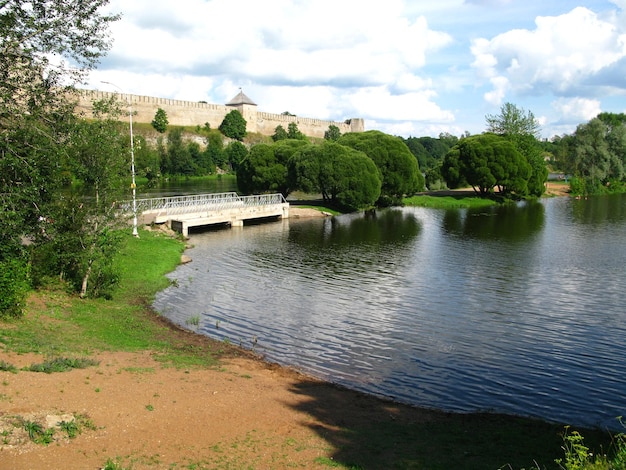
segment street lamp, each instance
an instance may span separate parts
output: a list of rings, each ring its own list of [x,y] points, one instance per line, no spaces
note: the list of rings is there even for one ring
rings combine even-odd
[[[133,236],[139,237],[137,226],[137,217],[136,194],[135,169],[134,148],[132,114],[132,109],[130,97],[129,95],[124,93],[122,89],[114,83],[106,81],[100,81],[102,83],[110,85],[118,89],[121,93],[126,95],[128,106],[129,116],[130,138],[131,164],[131,169],[132,181],[131,185],[132,191],[133,217]]]

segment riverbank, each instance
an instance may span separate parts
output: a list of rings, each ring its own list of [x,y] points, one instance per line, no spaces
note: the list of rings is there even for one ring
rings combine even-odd
[[[25,320],[0,325],[0,362],[14,366],[14,370],[0,370],[0,468],[102,468],[109,461],[121,468],[411,468],[440,469],[531,468],[537,461],[544,468],[557,468],[553,460],[561,456],[563,426],[528,419],[488,414],[454,414],[406,406],[341,388],[302,374],[290,368],[268,363],[251,353],[171,325],[146,307],[154,293],[168,284],[162,275],[178,263],[184,245],[178,241],[143,231],[139,239],[130,238],[119,260],[122,279],[121,288],[111,301],[80,300],[53,289],[31,295]],[[23,370],[31,364],[57,357],[88,357],[98,363],[85,368],[48,374]],[[49,445],[34,442],[28,437],[29,422],[43,425],[74,421],[81,432],[71,439],[58,425]],[[610,441],[606,434],[583,431],[592,446]]]

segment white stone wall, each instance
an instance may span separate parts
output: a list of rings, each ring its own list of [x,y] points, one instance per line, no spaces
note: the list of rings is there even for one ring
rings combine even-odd
[[[361,132],[365,131],[363,119],[358,118],[350,119],[348,123],[328,121],[317,119],[262,112],[258,111],[257,106],[245,105],[235,107],[206,103],[152,97],[146,96],[84,90],[76,110],[87,117],[91,117],[92,102],[114,96],[118,96],[125,104],[130,98],[134,122],[151,123],[159,107],[165,111],[170,125],[193,126],[203,126],[206,122],[214,129],[218,128],[227,114],[234,109],[238,109],[247,121],[247,131],[267,135],[273,135],[277,126],[282,125],[286,131],[290,122],[296,122],[300,131],[310,137],[323,137],[331,124],[337,126],[342,134],[349,132]]]

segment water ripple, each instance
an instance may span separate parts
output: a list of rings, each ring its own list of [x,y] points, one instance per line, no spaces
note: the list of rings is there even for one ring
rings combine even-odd
[[[193,263],[182,266],[172,275],[179,283],[156,296],[155,308],[182,325],[193,315],[201,315],[200,332],[254,349],[274,360],[350,387],[413,404],[456,411],[492,410],[577,424],[609,426],[626,411],[626,360],[621,350],[626,332],[626,314],[621,303],[626,284],[623,267],[626,263],[625,219],[598,221],[584,212],[572,218],[572,202],[551,200],[539,206],[520,206],[502,213],[409,209],[381,212],[374,218],[353,215],[324,220],[292,221],[194,235]]]

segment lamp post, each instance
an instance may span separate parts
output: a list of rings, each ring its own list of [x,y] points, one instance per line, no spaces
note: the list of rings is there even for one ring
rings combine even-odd
[[[137,217],[136,194],[135,169],[134,146],[132,116],[132,109],[130,97],[127,93],[126,96],[129,115],[130,139],[131,165],[131,171],[132,181],[131,185],[132,191],[133,217],[133,236],[139,237],[137,226]],[[113,83],[106,81],[100,82],[102,83],[110,85],[118,89],[123,94],[125,94],[121,88]]]

